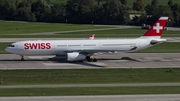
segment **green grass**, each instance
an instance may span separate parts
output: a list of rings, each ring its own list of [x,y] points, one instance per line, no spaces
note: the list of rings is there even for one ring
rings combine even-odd
[[[107,27],[101,26],[84,25],[72,24],[63,24],[47,23],[43,23],[25,22],[16,22],[0,21],[0,38],[86,38],[90,36],[92,34],[96,34],[96,38],[121,38],[128,37],[139,37],[143,35],[147,30],[145,30],[138,28],[120,29],[99,30],[95,31],[87,31],[69,32],[65,32],[63,31],[68,31],[87,30],[102,29],[111,28],[115,28],[117,27],[113,27],[105,26]],[[164,31],[163,36],[164,37],[180,37],[179,31]],[[32,33],[37,33],[33,35]],[[56,34],[51,34],[51,33],[55,33]],[[37,34],[40,33],[42,34]],[[46,34],[43,34],[44,33]]]
[[[106,37],[104,38],[109,37],[117,38],[126,37],[139,37],[143,35],[147,30],[145,30],[138,28],[129,28],[127,29],[119,29],[103,30],[93,31],[81,32],[77,32],[63,33],[59,33],[59,35],[66,35],[64,36],[71,34],[69,35],[77,36],[82,34],[82,35],[86,34],[87,35],[91,35],[92,33],[96,34],[96,38],[101,38]],[[165,31],[164,30],[162,38],[163,37],[180,37],[180,31]]]
[[[164,42],[166,43],[159,44],[149,48],[142,50],[136,52],[138,53],[179,53],[180,51],[180,44],[177,42]],[[7,46],[11,44],[11,42],[3,42],[5,43],[0,43],[0,54],[6,54],[8,53],[4,50]]]
[[[0,38],[87,38],[92,34],[96,34],[96,38],[136,38],[141,36],[148,30],[143,30],[139,28],[120,29],[112,29],[106,30],[88,31],[73,32],[69,32],[63,33],[62,31],[72,30],[79,30],[79,29],[83,30],[83,28],[92,29],[100,29],[103,27],[98,27],[86,26],[82,27],[83,25],[76,29],[72,29],[79,26],[74,25],[72,28],[71,25],[67,25],[69,26],[64,26],[64,28],[58,30],[62,32],[60,33],[54,31],[57,31],[57,28],[56,30],[54,29],[49,28],[51,29],[46,28],[46,31],[52,31],[54,32],[57,34],[38,34],[34,35],[30,34],[20,35],[12,34],[14,33],[16,33],[9,29],[2,31],[0,31]],[[162,38],[163,37],[180,37],[179,31],[164,31]],[[45,27],[40,25],[38,30],[33,30],[33,33],[37,33],[44,30]],[[25,34],[25,30],[28,33],[30,33],[31,30],[27,29],[29,28],[27,27],[23,29]],[[1,33],[3,33],[8,33],[5,35]],[[22,34],[20,31],[19,34]],[[61,24],[58,25],[61,26]]]
[[[60,35],[56,34],[48,34],[44,35],[38,34],[40,35],[0,35],[0,38],[85,38],[85,39],[89,38],[90,35],[93,35],[91,34],[79,34],[81,35],[77,34],[58,34]]]
[[[6,47],[12,43],[10,42],[6,42],[4,43],[0,43],[0,54],[7,54],[7,52],[5,50]]]
[[[0,96],[58,96],[81,95],[118,95],[135,94],[179,94],[180,92],[180,88],[179,86],[177,87],[93,87],[75,88],[34,88],[10,89],[0,89]]]
[[[4,86],[5,85],[15,85],[42,84],[88,84],[107,83],[157,83],[170,82],[168,83],[176,82],[180,82],[179,75],[180,77],[180,69],[173,69],[172,72],[169,72],[169,69],[87,69],[78,69],[70,70],[72,69],[68,70],[1,70],[0,73],[0,81],[2,81]]]
[[[0,21],[0,34],[22,34],[35,33],[52,32],[66,31],[79,30],[97,29],[107,28],[111,28],[109,27],[93,26],[84,25],[72,24],[64,24],[48,23],[42,23],[26,22],[14,22],[4,21]]]

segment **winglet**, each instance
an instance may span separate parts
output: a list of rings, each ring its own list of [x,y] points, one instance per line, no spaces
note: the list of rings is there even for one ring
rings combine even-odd
[[[164,30],[164,28],[168,20],[168,17],[160,17],[158,21],[144,34],[141,38],[149,38],[153,37],[156,38],[160,38],[161,37]]]
[[[88,38],[92,40],[95,38],[95,34],[93,34]]]

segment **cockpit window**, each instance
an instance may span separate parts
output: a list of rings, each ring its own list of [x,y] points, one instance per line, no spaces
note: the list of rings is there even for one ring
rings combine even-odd
[[[9,45],[9,47],[15,47],[15,45]]]

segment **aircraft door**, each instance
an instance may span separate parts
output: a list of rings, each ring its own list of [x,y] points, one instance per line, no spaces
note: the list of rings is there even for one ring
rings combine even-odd
[[[16,45],[17,49],[21,51],[25,50],[24,49],[24,47],[23,43],[21,44]]]
[[[139,47],[139,43],[140,45],[139,41],[136,41],[133,45],[129,46],[132,48],[129,50],[133,51],[136,51]]]

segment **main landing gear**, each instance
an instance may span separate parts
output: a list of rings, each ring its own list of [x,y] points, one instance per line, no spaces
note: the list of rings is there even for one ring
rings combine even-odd
[[[86,59],[88,62],[97,62],[97,59],[92,57],[93,56],[87,56]]]
[[[23,58],[25,57],[21,55],[21,61],[22,61],[26,60]]]

